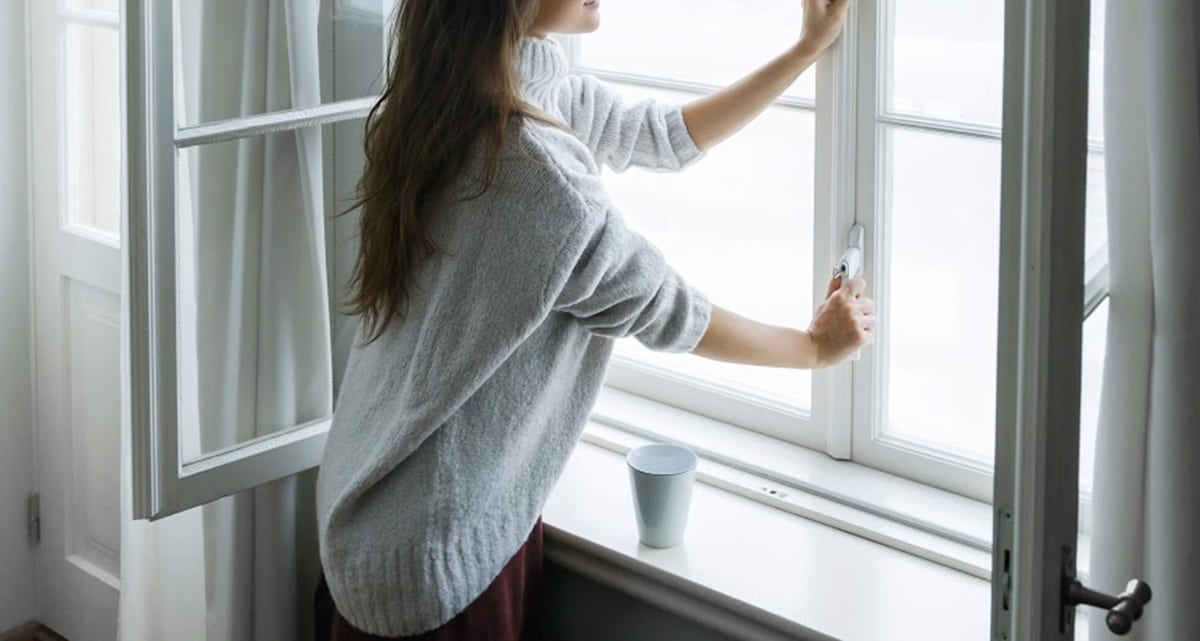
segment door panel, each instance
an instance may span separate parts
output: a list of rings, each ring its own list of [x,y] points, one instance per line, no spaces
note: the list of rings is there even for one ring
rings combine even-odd
[[[120,209],[119,20],[115,9],[84,12],[57,2],[30,2],[29,6],[31,186],[33,246],[36,479],[41,511],[41,542],[37,549],[37,619],[73,641],[112,640],[116,635],[120,582],[119,403],[120,399],[119,348],[121,298],[118,223]]]
[[[68,472],[66,506],[67,558],[84,565],[99,579],[110,584],[119,584],[120,515],[119,494],[119,358],[120,302],[117,294],[76,281],[64,280],[62,289],[66,302],[64,340],[67,362],[63,372],[65,396],[68,400]]]

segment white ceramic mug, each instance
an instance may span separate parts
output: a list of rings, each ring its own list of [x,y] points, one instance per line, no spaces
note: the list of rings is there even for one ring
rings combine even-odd
[[[683,446],[668,444],[652,444],[633,449],[627,455],[626,459],[629,467],[639,538],[644,545],[657,548],[672,547],[682,542],[685,531],[698,459],[694,452]]]

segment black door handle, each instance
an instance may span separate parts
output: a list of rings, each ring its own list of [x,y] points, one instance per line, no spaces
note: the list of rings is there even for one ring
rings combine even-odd
[[[1139,579],[1130,580],[1123,592],[1115,596],[1096,591],[1086,587],[1075,578],[1066,584],[1064,597],[1067,606],[1087,605],[1107,609],[1106,623],[1109,630],[1118,635],[1125,635],[1130,631],[1134,622],[1140,619],[1145,605],[1151,600],[1152,594],[1150,586],[1145,582]]]

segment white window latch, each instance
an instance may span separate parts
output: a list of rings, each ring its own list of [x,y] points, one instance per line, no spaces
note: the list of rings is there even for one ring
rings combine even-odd
[[[861,224],[855,223],[850,230],[848,236],[847,246],[834,270],[834,276],[844,280],[858,277],[862,270],[865,230]]]
[[[840,278],[843,283],[848,279],[855,278],[861,274],[863,263],[863,257],[865,234],[865,230],[861,224],[855,223],[851,228],[848,235],[847,246],[840,259],[834,269],[834,278]],[[858,361],[861,356],[861,350],[856,350],[851,357],[851,361]]]

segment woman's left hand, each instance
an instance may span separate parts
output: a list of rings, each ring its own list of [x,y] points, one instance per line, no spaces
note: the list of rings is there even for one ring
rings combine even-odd
[[[805,5],[803,31],[798,45],[807,55],[816,55],[823,51],[835,42],[843,30],[848,10],[853,0],[805,0]]]

